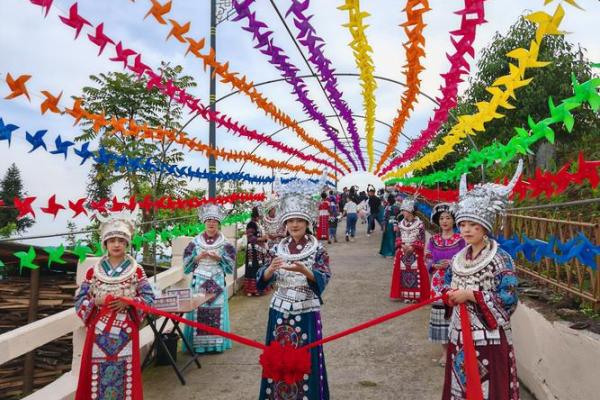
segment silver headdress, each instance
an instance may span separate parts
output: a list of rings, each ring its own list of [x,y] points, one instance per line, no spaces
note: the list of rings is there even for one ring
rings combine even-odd
[[[132,211],[127,209],[117,212],[110,213],[109,215],[105,216],[98,212],[95,213],[95,217],[100,221],[100,234],[102,246],[105,247],[105,242],[109,239],[117,237],[124,239],[130,244],[135,230],[135,223],[140,209],[137,207]]]
[[[497,215],[503,215],[510,202],[508,198],[516,184],[523,170],[523,163],[520,159],[518,165],[512,180],[506,186],[492,183],[478,184],[469,192],[467,188],[466,174],[462,174],[459,190],[459,198],[458,209],[456,213],[456,223],[463,221],[472,221],[481,224],[491,233]]]
[[[276,179],[274,186],[275,192],[279,195],[278,206],[276,214],[280,224],[284,224],[289,218],[300,218],[306,220],[310,225],[314,222],[317,216],[317,205],[311,196],[321,191],[326,185],[327,176],[325,171],[321,178],[318,182],[312,182],[308,180],[293,180],[286,184],[282,184],[280,179]]]
[[[443,212],[447,212],[451,214],[454,219],[456,218],[456,203],[439,203],[432,207],[431,220],[432,223],[439,226],[439,218]]]
[[[403,199],[401,203],[400,208],[401,211],[405,211],[414,212],[416,202],[414,198],[410,197],[407,197]]]
[[[217,220],[218,222],[222,222],[226,215],[225,211],[223,209],[220,205],[216,204],[208,203],[198,208],[198,215],[201,222],[204,223],[208,220]]]

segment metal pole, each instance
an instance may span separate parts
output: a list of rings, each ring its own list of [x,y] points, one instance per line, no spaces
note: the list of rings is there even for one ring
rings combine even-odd
[[[216,53],[216,30],[217,20],[216,15],[217,9],[216,4],[216,0],[211,0],[211,12],[210,35],[210,46]],[[216,111],[216,74],[213,66],[210,67],[210,86],[209,105],[211,113]],[[215,121],[211,119],[209,123],[209,145],[211,149],[216,149],[216,125]],[[216,196],[216,181],[214,177],[208,180],[208,190],[209,198],[212,198]],[[216,173],[216,160],[213,154],[209,158],[209,172]]]

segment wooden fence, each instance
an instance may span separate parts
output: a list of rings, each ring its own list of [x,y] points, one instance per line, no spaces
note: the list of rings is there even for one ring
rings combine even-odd
[[[581,232],[591,241],[596,244],[600,243],[600,219],[592,215],[562,213],[558,214],[547,211],[535,211],[529,210],[520,212],[516,209],[505,216],[503,230],[504,237],[510,237],[516,233],[521,239],[524,234],[529,238],[545,241],[552,235],[564,243],[575,237]],[[579,298],[584,301],[592,304],[596,310],[600,310],[600,272],[582,264],[576,258],[564,264],[559,264],[548,258],[544,258],[539,262],[529,262],[520,254],[517,261],[519,272],[559,291]],[[600,256],[598,256],[598,264],[600,264]]]

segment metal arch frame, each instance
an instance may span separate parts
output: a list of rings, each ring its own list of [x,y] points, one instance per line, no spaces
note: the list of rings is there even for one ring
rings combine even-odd
[[[385,81],[396,84],[400,86],[406,87],[406,84],[397,80],[377,75],[374,75],[374,79]],[[286,80],[284,77],[266,81],[253,84],[254,87],[263,86],[284,81]],[[240,93],[240,90],[235,90],[215,100],[214,105],[230,97]],[[419,94],[422,95],[439,107],[440,103],[435,98],[419,90]],[[359,73],[334,73],[335,76],[350,77],[358,77]],[[195,114],[181,127],[180,132],[181,132],[200,114]],[[467,138],[472,147],[478,152],[478,149],[472,138],[468,135]],[[315,75],[308,74],[299,76],[299,77],[304,79],[309,78],[315,79],[319,78]],[[289,128],[290,127],[283,127],[268,136],[271,137]],[[261,142],[249,153],[252,154],[265,142]],[[482,164],[481,169],[482,179],[485,179],[484,167]],[[376,122],[381,123],[389,127],[390,125],[380,120],[376,120]],[[327,118],[338,117],[337,113],[337,114],[325,116]],[[245,160],[239,171],[241,172],[245,166],[246,162]],[[298,122],[303,123],[312,120],[312,118]],[[450,113],[450,117],[456,122],[456,118]],[[354,117],[365,117],[353,113]],[[405,134],[401,132],[401,135],[410,140]]]
[[[269,138],[271,138],[285,130],[289,129],[289,127],[282,127],[269,135]],[[309,118],[297,122],[300,125],[312,121],[314,119]],[[376,122],[391,128],[391,125],[381,120],[375,119]],[[250,153],[253,154],[263,143],[263,141],[254,147]],[[367,118],[363,115],[354,114],[351,116],[364,119]],[[245,160],[239,170],[238,173],[242,171],[247,161]],[[351,143],[351,140],[348,138],[339,138],[342,140],[346,141],[346,143]],[[337,115],[326,115],[325,118],[335,118]],[[290,162],[294,156],[293,155],[288,158],[287,162]],[[375,142],[384,144],[386,143],[375,139]],[[301,151],[306,149],[312,145],[306,145]],[[411,140],[403,133],[400,134],[406,138],[406,139]],[[330,139],[324,140],[322,141],[325,142],[330,141]],[[362,145],[361,148],[365,148]]]

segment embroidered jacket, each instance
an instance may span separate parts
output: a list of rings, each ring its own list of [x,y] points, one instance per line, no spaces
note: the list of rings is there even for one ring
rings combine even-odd
[[[452,268],[448,269],[445,275],[445,288],[450,289],[472,289],[476,302],[466,302],[470,314],[472,334],[476,346],[500,344],[500,330],[503,330],[509,343],[512,344],[510,317],[516,308],[518,302],[517,293],[518,280],[516,276],[513,261],[509,254],[500,249],[496,241],[490,240],[489,245],[484,248],[475,260],[470,260],[471,246],[464,247],[452,260]],[[453,307],[450,328],[450,341],[456,345],[462,337],[459,308]]]

